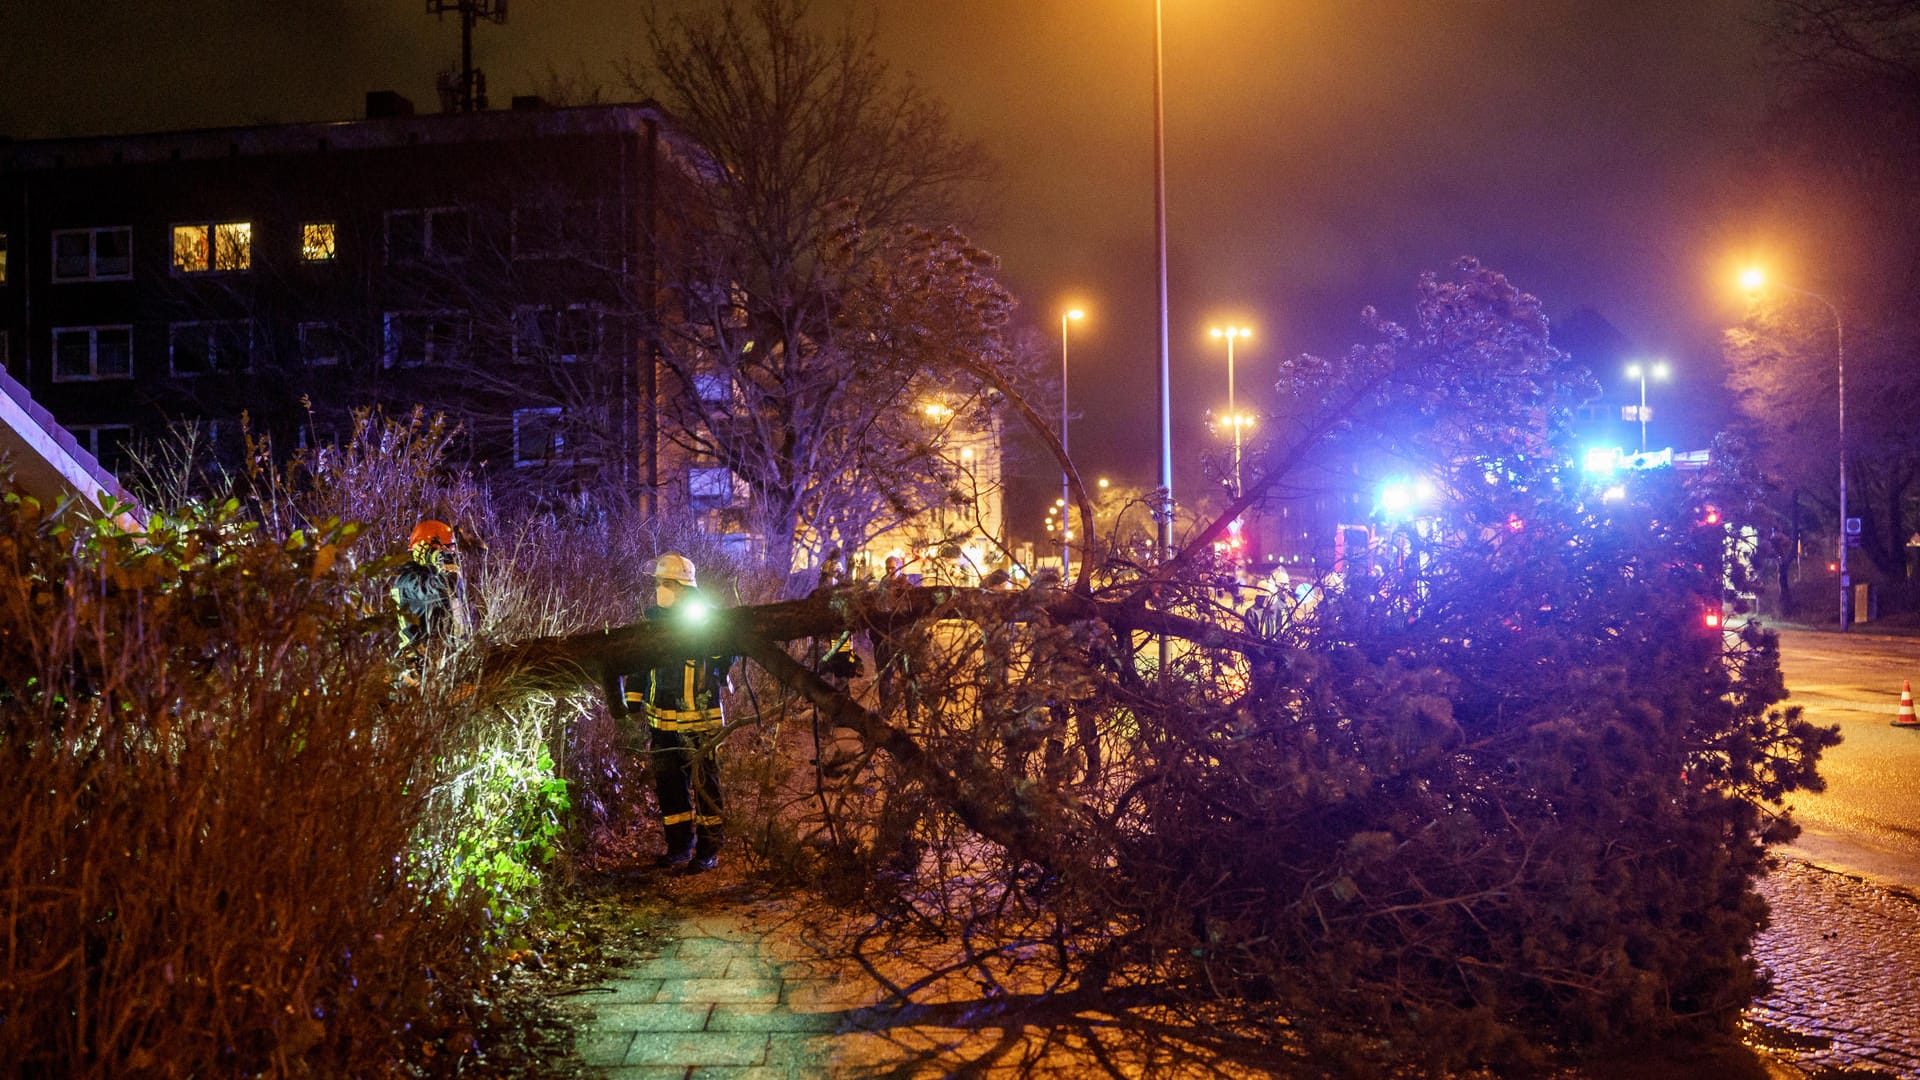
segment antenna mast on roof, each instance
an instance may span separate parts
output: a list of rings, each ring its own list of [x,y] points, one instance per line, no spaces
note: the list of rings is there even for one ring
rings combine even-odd
[[[461,54],[459,70],[443,74],[438,78],[443,110],[450,113],[484,110],[488,107],[484,73],[473,65],[472,36],[475,23],[483,18],[497,24],[504,24],[507,17],[507,0],[427,0],[426,7],[429,14],[441,16],[449,12],[458,12],[461,24]]]

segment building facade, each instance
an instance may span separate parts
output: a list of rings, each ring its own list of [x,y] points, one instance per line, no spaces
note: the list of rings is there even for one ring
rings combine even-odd
[[[686,493],[686,476],[659,461],[655,365],[646,341],[655,304],[654,251],[674,227],[675,190],[697,180],[697,156],[647,103],[548,108],[535,99],[516,99],[512,110],[417,117],[397,95],[372,93],[362,120],[0,144],[0,361],[90,452],[114,469],[137,440],[164,438],[170,425],[196,421],[227,456],[240,452],[242,422],[281,451],[346,435],[356,408],[442,413],[460,426],[459,453],[495,487],[553,495],[611,488],[648,504]]]

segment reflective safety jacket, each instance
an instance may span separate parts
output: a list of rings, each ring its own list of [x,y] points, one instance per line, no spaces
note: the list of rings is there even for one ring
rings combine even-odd
[[[662,731],[698,733],[719,730],[723,720],[721,694],[728,686],[728,672],[735,659],[730,656],[712,656],[666,665],[622,677],[622,695],[628,713],[644,715],[649,726]],[[672,618],[674,609],[655,606],[648,609],[643,617],[649,622],[661,622]]]

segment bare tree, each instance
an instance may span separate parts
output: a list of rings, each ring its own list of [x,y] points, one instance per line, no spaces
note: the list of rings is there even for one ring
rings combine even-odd
[[[950,228],[964,213],[961,196],[988,171],[978,148],[953,136],[944,109],[890,72],[874,53],[871,34],[846,27],[831,39],[812,32],[802,0],[755,0],[651,24],[651,71],[629,67],[629,84],[664,101],[679,128],[709,156],[708,171],[672,235],[658,242],[666,315],[655,328],[661,361],[663,429],[685,452],[726,468],[747,486],[776,568],[791,564],[796,543],[835,543],[850,549],[895,521],[946,499],[954,472],[918,415],[929,397],[963,415],[992,407],[986,381],[963,372],[962,360],[1005,374],[1018,366],[1005,334],[1013,302],[994,280],[994,262]]]

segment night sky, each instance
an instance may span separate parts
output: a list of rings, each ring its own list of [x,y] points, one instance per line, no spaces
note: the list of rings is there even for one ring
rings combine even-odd
[[[1735,191],[1769,92],[1761,0],[1611,0],[1589,3],[1506,0],[1165,0],[1165,73],[1175,438],[1181,488],[1193,490],[1188,461],[1209,444],[1201,414],[1226,402],[1225,350],[1205,330],[1226,317],[1252,325],[1256,338],[1236,350],[1239,398],[1259,402],[1282,355],[1341,350],[1361,337],[1360,307],[1405,314],[1416,275],[1469,253],[1511,276],[1558,317],[1589,307],[1617,328],[1638,354],[1672,359],[1679,379],[1653,390],[1655,445],[1701,446],[1720,414],[1716,333],[1739,314],[1730,268],[1762,242],[1758,223],[1741,220]],[[1002,174],[975,238],[997,255],[1034,328],[1058,345],[1059,311],[1068,299],[1089,309],[1071,340],[1073,440],[1082,471],[1148,483],[1157,475],[1156,340],[1152,199],[1152,0],[875,0],[882,55],[950,105],[958,131],[986,143]],[[367,89],[398,88],[426,112],[436,107],[433,78],[458,56],[458,24],[428,17],[420,0],[174,0],[0,5],[0,133],[17,138],[356,117]],[[479,27],[475,46],[496,106],[562,76],[618,86],[615,62],[642,53],[641,5],[600,0],[514,0],[508,25]],[[1610,366],[1599,373],[1611,404],[1632,402],[1639,387]],[[817,0],[829,22],[845,0]]]

